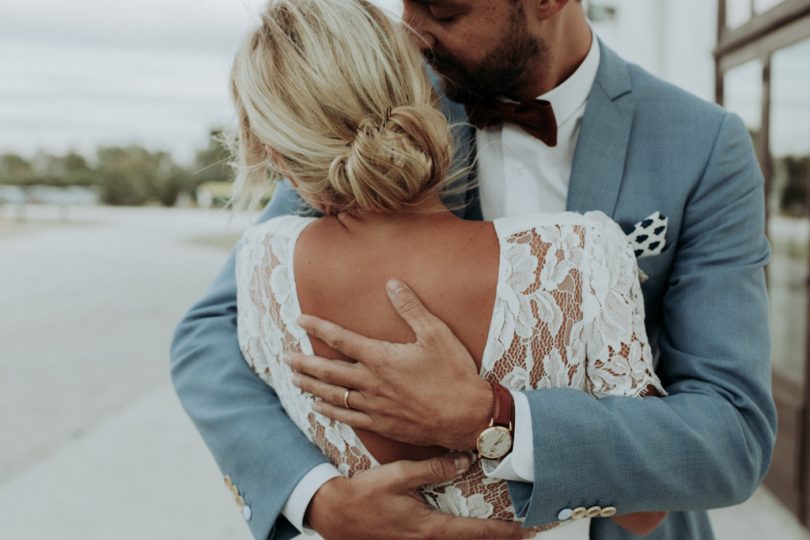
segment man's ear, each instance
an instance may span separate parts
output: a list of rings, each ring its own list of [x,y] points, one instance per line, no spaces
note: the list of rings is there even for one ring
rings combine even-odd
[[[552,18],[558,13],[570,2],[575,0],[535,0],[529,3],[534,5],[534,14],[541,20],[546,20]]]

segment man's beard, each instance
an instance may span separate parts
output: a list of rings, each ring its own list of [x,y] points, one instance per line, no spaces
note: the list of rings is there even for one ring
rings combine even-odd
[[[457,63],[448,54],[435,50],[426,50],[425,55],[428,62],[441,77],[442,85],[446,96],[453,101],[464,104],[480,100],[517,96],[528,83],[532,75],[531,69],[542,69],[548,62],[549,56],[546,44],[530,36],[523,26],[516,23],[511,30],[509,41],[488,54],[478,65],[470,68]]]

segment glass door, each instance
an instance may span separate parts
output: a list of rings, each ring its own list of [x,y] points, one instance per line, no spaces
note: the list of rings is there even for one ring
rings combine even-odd
[[[768,226],[773,255],[768,274],[769,290],[771,304],[772,356],[774,371],[774,389],[780,410],[778,452],[774,456],[784,461],[784,465],[773,467],[774,483],[788,492],[787,502],[806,523],[810,517],[810,458],[810,409],[808,393],[808,316],[810,269],[810,59],[810,38],[774,52],[770,63],[770,94],[769,161]]]
[[[765,175],[768,235],[772,249],[772,258],[767,270],[771,321],[773,380],[773,391],[778,413],[777,440],[766,485],[806,526],[810,527],[810,337],[810,194],[810,0],[720,0],[720,19],[718,23],[717,74],[718,99],[725,107],[741,116],[749,129]]]

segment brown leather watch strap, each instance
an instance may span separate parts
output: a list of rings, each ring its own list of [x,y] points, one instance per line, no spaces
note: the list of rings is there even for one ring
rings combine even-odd
[[[510,391],[499,383],[491,381],[491,385],[493,389],[494,395],[493,409],[491,415],[493,425],[505,427],[512,431],[514,428],[514,400]]]

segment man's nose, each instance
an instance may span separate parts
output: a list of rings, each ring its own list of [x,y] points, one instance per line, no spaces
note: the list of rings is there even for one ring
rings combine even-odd
[[[409,37],[415,45],[422,53],[435,48],[436,44],[436,39],[433,34],[423,28],[410,25],[406,25]]]
[[[428,21],[419,13],[419,9],[412,6],[410,2],[405,2],[402,18],[404,26],[413,42],[423,53],[427,50],[433,49],[436,44],[436,38],[430,30]]]

